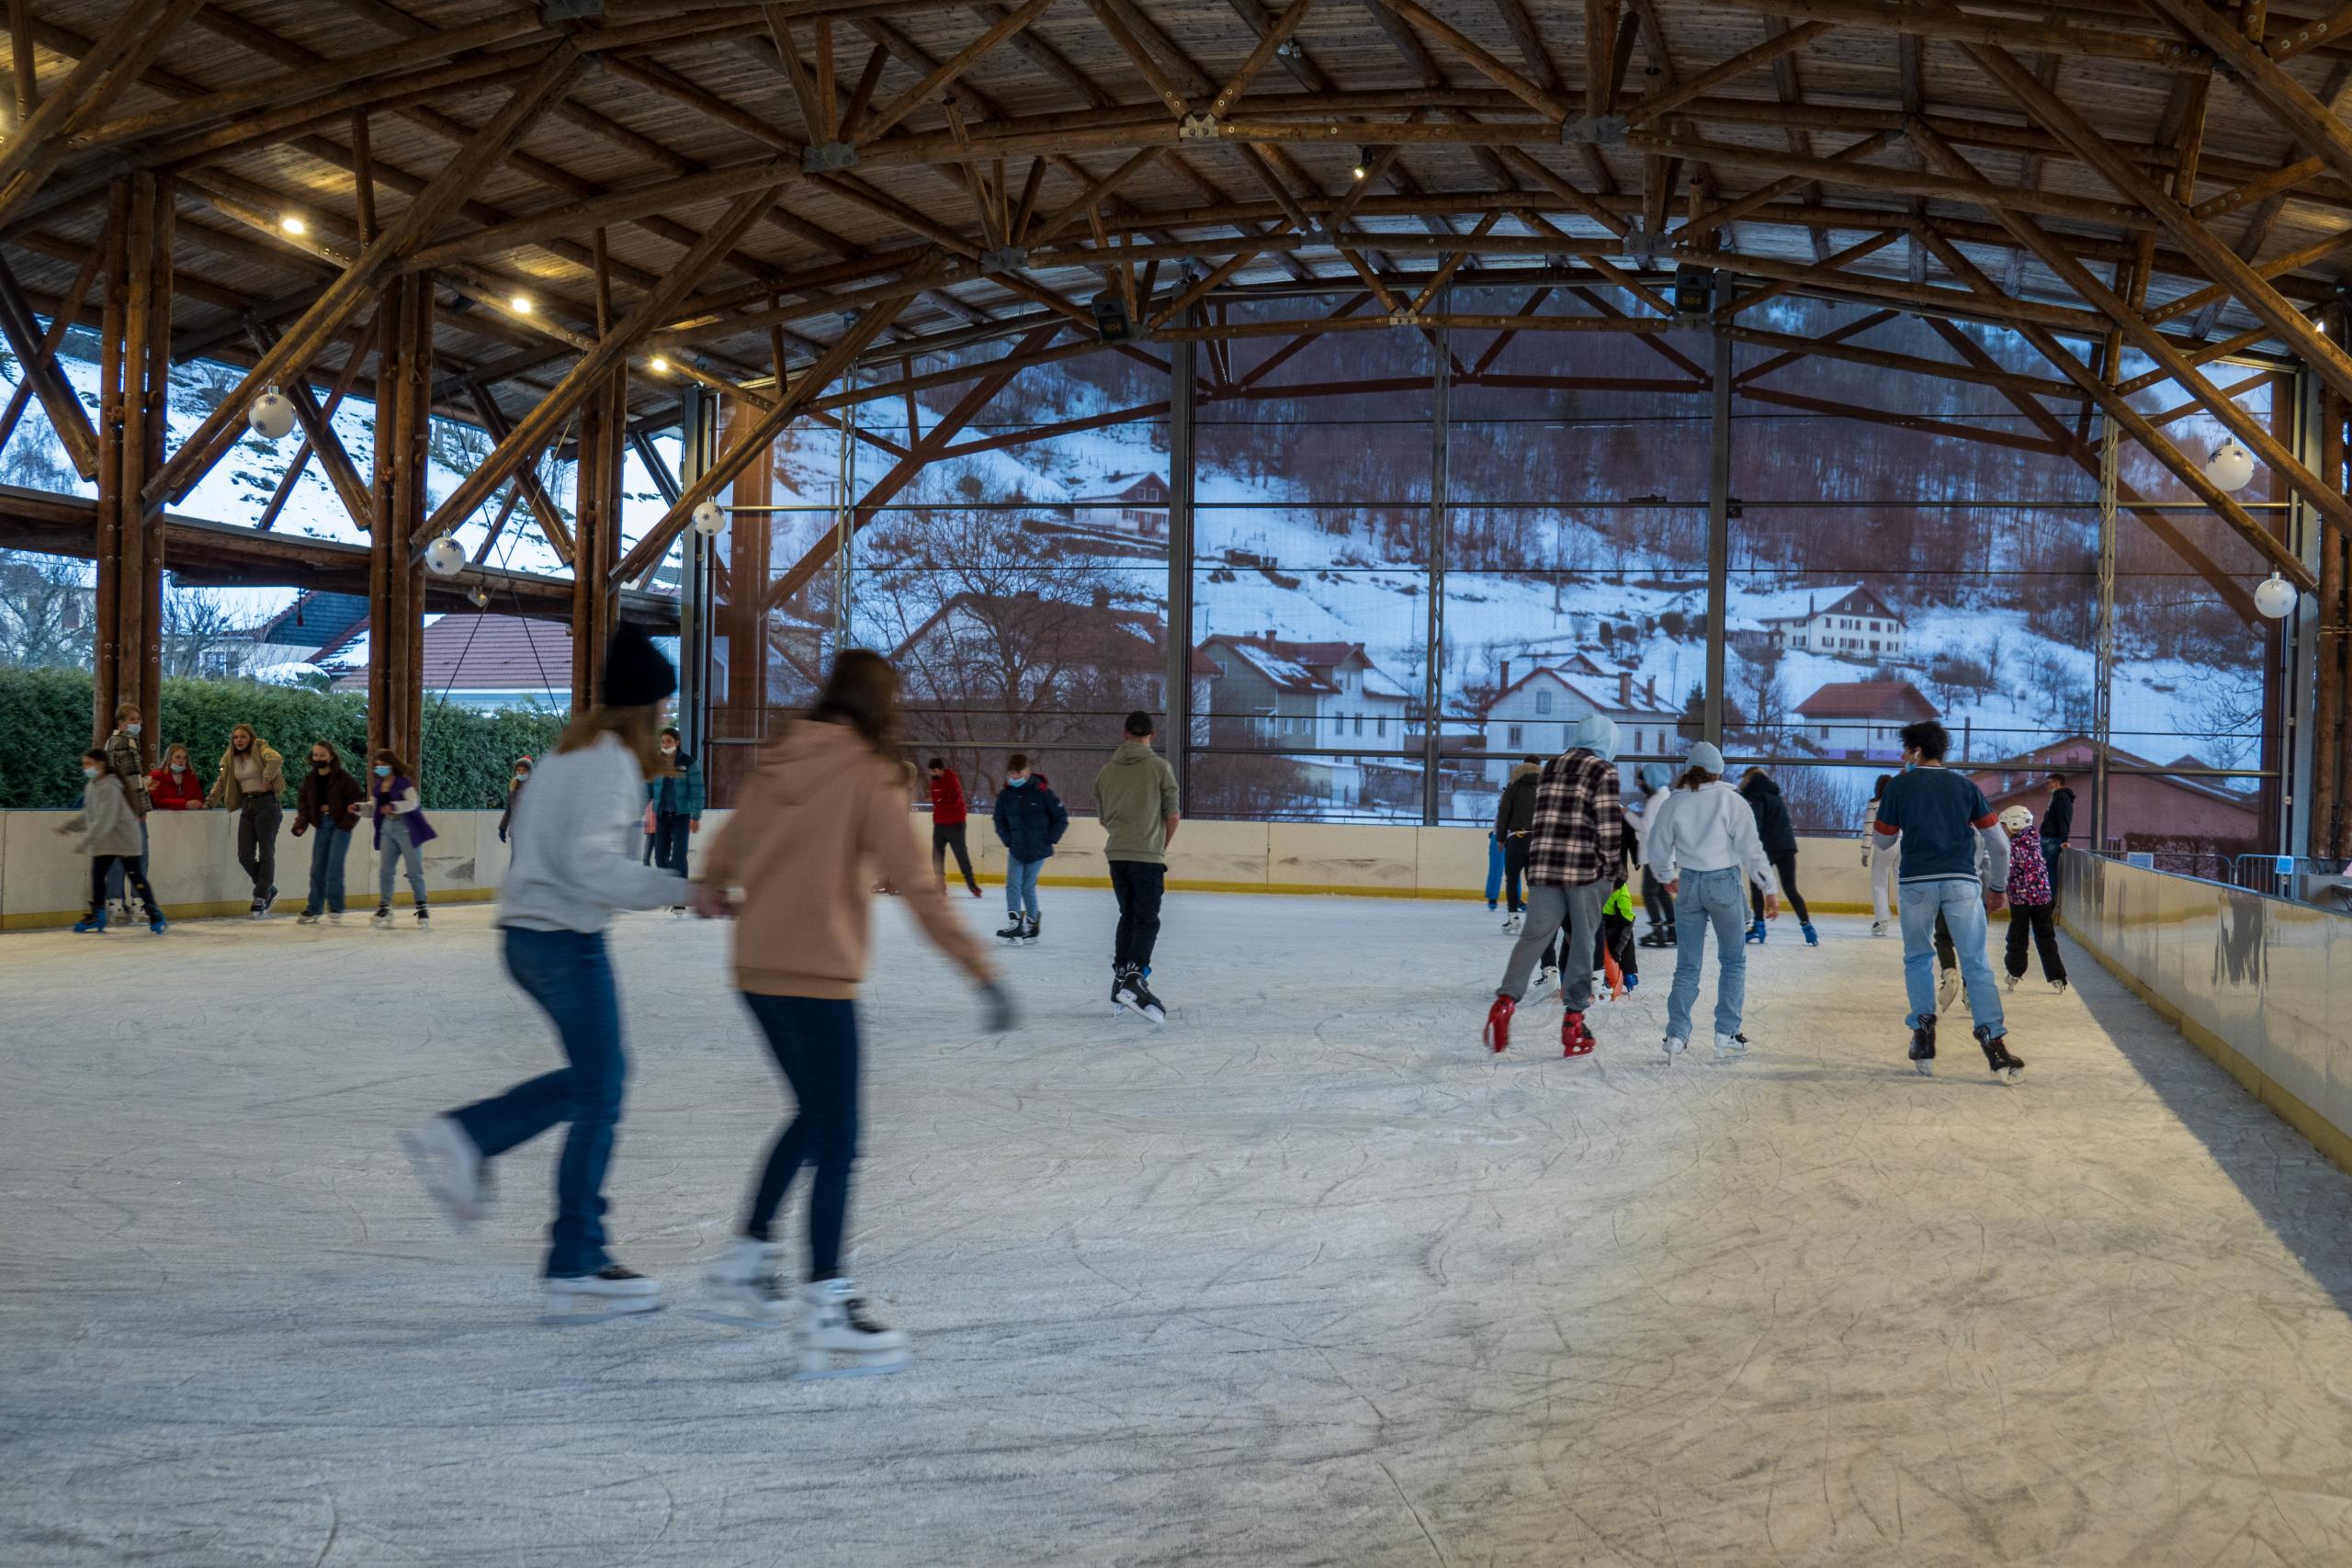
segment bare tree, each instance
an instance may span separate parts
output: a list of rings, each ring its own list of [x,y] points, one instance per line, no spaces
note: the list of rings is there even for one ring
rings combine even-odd
[[[209,656],[225,653],[240,629],[214,597],[200,591],[173,586],[162,597],[161,654],[162,672],[168,676],[193,676],[242,672],[220,668],[220,661]]]
[[[80,562],[23,552],[0,551],[0,664],[27,667],[86,668],[92,658],[92,592]]]

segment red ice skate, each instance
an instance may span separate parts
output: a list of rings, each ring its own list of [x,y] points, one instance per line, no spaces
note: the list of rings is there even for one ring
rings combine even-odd
[[[1562,1031],[1564,1056],[1572,1058],[1589,1055],[1597,1048],[1598,1041],[1586,1026],[1583,1012],[1570,1011],[1565,1014]]]
[[[1498,996],[1491,1007],[1483,1031],[1483,1039],[1495,1054],[1504,1053],[1508,1046],[1510,1023],[1516,1009],[1515,999],[1506,996]]]

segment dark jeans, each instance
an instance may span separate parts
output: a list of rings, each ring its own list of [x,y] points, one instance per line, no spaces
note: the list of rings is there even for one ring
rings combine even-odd
[[[2006,970],[2012,977],[2021,977],[2026,972],[2029,932],[2039,957],[2045,979],[2053,981],[2066,979],[2066,969],[2056,941],[2054,904],[2030,907],[2009,905],[2006,949]]]
[[[1525,906],[1523,886],[1531,852],[1532,838],[1524,835],[1510,835],[1504,839],[1505,886],[1508,910],[1512,913],[1521,913]]]
[[[557,1210],[545,1271],[549,1277],[594,1274],[610,1263],[602,1217],[608,1208],[602,1190],[616,1139],[628,1071],[615,979],[603,934],[506,928],[503,935],[508,972],[553,1022],[569,1065],[453,1112],[487,1161],[562,1122],[570,1125],[556,1169]]]
[[[967,844],[967,822],[933,825],[933,856],[934,874],[944,888],[944,862],[946,852],[952,850],[964,881],[974,893],[978,891]]]
[[[124,867],[119,859],[108,874],[106,887],[106,898],[110,901],[119,901],[124,898]],[[149,833],[146,818],[143,815],[139,818],[141,844],[140,858],[142,863],[149,853]]]
[[[859,1114],[859,1040],[854,1004],[849,1000],[744,993],[744,997],[797,1101],[797,1111],[774,1143],[752,1194],[743,1234],[763,1241],[770,1240],[775,1214],[795,1175],[804,1163],[815,1165],[808,1230],[811,1281],[838,1278],[851,1171],[855,1157]]]
[[[1675,923],[1674,898],[1645,866],[1642,875],[1642,902],[1652,928],[1671,930]]]
[[[682,814],[662,813],[657,816],[655,831],[652,837],[652,863],[683,878],[687,874],[688,847],[691,818]]]
[[[342,913],[345,907],[345,866],[351,836],[349,829],[312,826],[305,829],[313,839],[306,913],[314,917],[324,911]]]
[[[2064,846],[2063,841],[2052,842],[2045,840],[2041,847],[2052,899],[2051,908],[2054,910],[2060,887],[2060,872]]]
[[[1774,854],[1767,856],[1777,874],[1781,887],[1781,894],[1801,923],[1809,923],[1809,911],[1797,886],[1795,874],[1796,855],[1792,852],[1785,855]],[[1749,885],[1751,913],[1756,921],[1764,919],[1762,890],[1751,881]]]
[[[239,864],[251,880],[254,899],[265,898],[275,886],[276,849],[283,811],[276,797],[247,797],[240,808],[237,850]]]
[[[1114,939],[1114,967],[1148,967],[1160,927],[1160,908],[1164,892],[1165,865],[1133,861],[1114,860],[1108,863],[1114,890],[1120,911]]]
[[[141,901],[150,920],[161,919],[160,911],[143,869],[143,856],[96,854],[92,857],[91,869],[90,914],[95,918],[105,909],[110,872],[118,871]]]
[[[1948,970],[1958,968],[1957,949],[1943,914],[1939,911],[1935,918],[1933,929],[1933,944],[1939,968]]]

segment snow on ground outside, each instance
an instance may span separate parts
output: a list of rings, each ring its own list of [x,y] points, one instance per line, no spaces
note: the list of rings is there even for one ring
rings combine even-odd
[[[1751,951],[1750,1061],[1656,1060],[1660,966],[1634,1002],[1598,1012],[1599,1055],[1559,1060],[1555,1003],[1532,1001],[1510,1055],[1487,1056],[1475,1032],[1506,945],[1478,905],[1173,895],[1156,977],[1176,1011],[1165,1033],[1109,1015],[1101,991],[1108,895],[1047,888],[1045,946],[1001,955],[1026,1017],[1013,1036],[978,1035],[972,998],[887,904],[877,915],[854,1263],[883,1318],[911,1332],[917,1364],[896,1379],[792,1383],[780,1338],[697,1320],[684,1310],[783,1111],[778,1083],[725,978],[723,928],[632,916],[615,936],[636,1071],[610,1188],[619,1255],[671,1287],[673,1308],[653,1318],[558,1330],[530,1325],[554,1144],[508,1156],[490,1224],[456,1238],[415,1188],[391,1134],[431,1111],[555,1065],[546,1025],[500,973],[484,911],[448,908],[429,933],[213,922],[126,937],[0,937],[0,1187],[9,1218],[0,1308],[0,1560],[15,1567],[312,1568],[1125,1563],[2160,1564],[2252,1561],[2329,1568],[2352,1555],[2352,1514],[2327,1478],[2352,1465],[2352,1182],[2077,953],[2077,995],[2011,999],[2023,1085],[1994,1087],[1957,1047],[1926,1081],[1901,1064],[1894,946],[1831,918],[1821,947]],[[167,1021],[90,998],[169,996]],[[956,907],[976,931],[1000,919],[994,898]]]

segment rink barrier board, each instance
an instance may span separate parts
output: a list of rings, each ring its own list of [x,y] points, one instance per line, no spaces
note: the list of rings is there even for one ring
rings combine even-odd
[[[2246,1090],[2340,1168],[2352,1172],[2352,1047],[2329,1007],[2352,995],[2352,918],[2206,882],[2100,859],[2070,849],[2061,886],[2061,922],[2072,940]]]
[[[1170,890],[1477,901],[1485,896],[1487,832],[1479,828],[1248,822],[1188,819],[1170,856]],[[150,876],[167,918],[187,919],[241,917],[250,908],[250,886],[235,862],[235,815],[215,811],[151,814]],[[70,925],[85,909],[87,862],[54,829],[66,814],[54,811],[0,811],[0,931]],[[497,812],[433,810],[437,836],[422,852],[430,901],[453,905],[492,898],[507,864],[506,848],[496,837]],[[1800,870],[1814,908],[1831,913],[1868,912],[1868,886],[1850,838],[1805,840]],[[1091,818],[1075,818],[1041,885],[1051,887],[1106,887],[1109,882],[1101,826]],[[280,829],[277,913],[298,913],[306,900],[310,841]],[[372,912],[376,887],[376,855],[363,836],[348,852],[345,869],[346,911]],[[973,818],[969,837],[976,875],[1001,886],[1007,862],[984,817]],[[690,867],[696,871],[728,813],[715,810],[689,843]],[[927,858],[932,823],[927,813],[914,812],[909,829]],[[398,885],[395,906],[408,902],[404,880]]]

